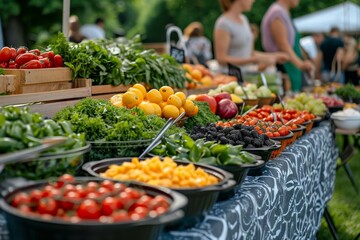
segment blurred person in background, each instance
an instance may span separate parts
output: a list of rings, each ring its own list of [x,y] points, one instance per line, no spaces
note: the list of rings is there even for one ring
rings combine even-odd
[[[332,27],[329,34],[325,39],[320,46],[320,51],[318,55],[317,64],[317,69],[321,69],[321,77],[323,81],[328,82],[337,82],[344,83],[344,75],[342,71],[342,64],[344,57],[344,43],[341,38],[340,29],[337,27]]]
[[[70,42],[79,43],[83,40],[85,39],[85,35],[84,37],[80,32],[80,24],[78,16],[74,15],[69,17],[69,40]]]
[[[303,58],[300,43],[300,36],[293,24],[290,12],[290,9],[296,8],[301,0],[278,0],[270,6],[263,18],[261,23],[262,45],[266,52],[271,52],[280,51],[289,54],[289,61],[281,65],[277,65],[278,69],[284,74],[284,87],[286,91],[291,90],[295,92],[301,91],[303,84],[303,70],[310,74],[314,69],[314,65],[308,60],[303,60]]]
[[[315,63],[318,55],[320,46],[325,37],[323,33],[313,33],[312,35],[306,36],[300,39],[300,42],[301,46],[305,53],[312,62]]]
[[[343,38],[344,44],[344,53],[343,66],[342,66],[344,71],[345,83],[351,83],[356,86],[359,85],[359,81],[358,70],[360,67],[358,60],[359,58],[359,54],[357,48],[357,43],[355,39],[351,35],[347,34],[345,34]]]
[[[201,64],[207,66],[207,61],[211,60],[213,56],[212,55],[212,48],[210,40],[204,36],[203,29],[203,25],[199,22],[191,22],[184,30],[184,35],[183,40],[185,44],[187,51],[188,57],[190,61],[190,63],[195,64]]]
[[[105,37],[105,32],[104,28],[105,24],[103,19],[102,18],[98,18],[95,20],[95,24],[85,24],[85,25],[81,27],[80,31],[82,35],[83,35],[88,39],[104,39]]]
[[[278,62],[282,62],[287,60],[287,55],[282,53],[265,53],[254,51],[254,37],[247,18],[242,12],[251,11],[254,0],[220,0],[220,4],[223,11],[223,15],[219,16],[215,24],[214,31],[214,47],[216,59],[222,67],[222,72],[227,73],[227,63],[240,67],[243,73],[249,72],[255,70],[261,71],[268,67],[274,66]],[[258,69],[253,69],[255,64]]]

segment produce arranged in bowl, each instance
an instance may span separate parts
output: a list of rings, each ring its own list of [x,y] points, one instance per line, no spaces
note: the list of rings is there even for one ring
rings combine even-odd
[[[9,106],[0,108],[0,154],[13,153],[17,151],[39,146],[44,138],[59,136],[63,136],[67,138],[65,143],[49,150],[43,153],[49,156],[50,160],[46,160],[36,161],[36,160],[24,163],[15,163],[6,165],[1,173],[0,178],[24,177],[28,179],[42,179],[54,176],[58,176],[67,172],[74,173],[81,162],[80,158],[84,152],[73,152],[81,149],[86,145],[84,135],[74,133],[69,122],[65,121],[56,122],[50,119],[44,119],[41,114],[35,113],[30,113],[27,108],[18,108]],[[76,154],[66,154],[71,152]],[[39,159],[43,158],[40,155]],[[50,157],[52,153],[53,158]]]
[[[340,111],[336,112],[331,115],[331,120],[332,118],[334,122],[337,127],[341,129],[358,130],[360,127],[360,112],[356,110],[350,108],[348,109],[343,110],[345,111]]]
[[[202,138],[194,140],[187,134],[182,133],[172,135],[163,139],[162,143],[153,149],[151,153],[160,156],[170,156],[175,160],[179,160],[202,163],[204,164],[223,165],[233,165],[252,164],[256,163],[256,157],[253,155],[242,150],[242,145],[235,146],[228,144],[220,144],[213,141],[206,141]]]

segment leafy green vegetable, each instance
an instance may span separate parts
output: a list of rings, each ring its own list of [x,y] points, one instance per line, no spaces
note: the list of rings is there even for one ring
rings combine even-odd
[[[0,68],[0,75],[5,75],[4,69],[2,68]]]
[[[354,85],[350,84],[347,84],[337,89],[335,92],[338,96],[345,98],[360,98],[360,91],[356,89]]]
[[[187,119],[184,123],[184,128],[185,128],[187,132],[189,132],[195,127],[199,125],[205,126],[208,123],[212,123],[216,122],[220,120],[220,117],[211,112],[209,105],[205,102],[194,101],[194,103],[198,106],[199,110],[197,115],[194,116]]]
[[[95,155],[90,160],[98,160],[105,156],[108,157],[115,157],[136,156],[140,154],[165,124],[165,120],[157,116],[153,115],[148,116],[140,108],[134,108],[130,109],[113,106],[108,102],[104,100],[99,100],[87,98],[78,102],[76,105],[67,107],[58,112],[54,117],[54,120],[59,121],[65,120],[70,121],[72,128],[74,132],[85,133],[87,141],[95,142],[96,151]],[[172,126],[167,132],[168,135],[183,131],[182,129]]]
[[[220,165],[240,165],[246,163],[256,163],[255,156],[247,152],[241,151],[243,146],[235,146],[227,144],[225,145],[216,143],[212,141],[205,142],[202,138],[195,141],[190,138],[187,134],[183,133],[178,133],[173,135],[166,137],[162,140],[162,144],[159,145],[152,150],[151,153],[161,156],[169,156],[176,160],[180,160],[194,162],[209,164]]]
[[[46,154],[55,153],[65,153],[69,150],[78,149],[85,145],[85,139],[83,134],[76,134],[72,131],[69,123],[64,121],[57,123],[50,119],[43,119],[41,115],[37,113],[29,113],[27,108],[18,108],[9,106],[0,108],[0,154],[9,153],[41,145],[41,140],[48,137],[59,136],[67,136],[67,141],[63,145],[47,150]],[[74,172],[80,160],[79,155],[75,155],[67,156],[63,156],[51,158],[45,161],[43,160],[11,164],[6,165],[1,175],[1,179],[12,177],[24,177],[30,179],[41,179],[60,175],[67,172]]]

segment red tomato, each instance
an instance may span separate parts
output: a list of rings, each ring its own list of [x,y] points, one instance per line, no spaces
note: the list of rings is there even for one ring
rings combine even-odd
[[[74,208],[75,204],[81,200],[81,197],[79,193],[75,191],[68,191],[61,200],[60,203],[61,207],[65,210],[70,210]]]
[[[37,56],[40,56],[41,53],[39,49],[34,49],[27,51],[34,54]]]
[[[113,188],[114,190],[119,191],[119,192],[124,190],[126,188],[125,184],[121,183],[114,183]]]
[[[135,207],[130,213],[131,215],[135,213],[139,214],[140,218],[144,218],[148,215],[149,211],[150,210],[146,207],[140,206]]]
[[[19,47],[17,50],[17,55],[15,56],[18,56],[19,55],[27,52],[27,49],[24,47]]]
[[[8,68],[14,69],[18,68],[18,66],[14,60],[10,60],[8,64]]]
[[[31,191],[29,195],[30,195],[31,202],[36,203],[38,203],[42,197],[43,193],[43,192],[37,189],[35,189]]]
[[[75,186],[75,190],[82,198],[86,196],[88,193],[84,186],[80,184],[76,185]]]
[[[290,113],[286,113],[284,114],[283,115],[283,119],[289,120],[293,118],[292,117]]]
[[[53,67],[63,67],[63,61],[62,57],[58,54],[57,53],[54,57],[52,63],[53,61]]]
[[[101,215],[100,207],[98,205],[96,201],[90,199],[86,199],[86,200],[82,202],[76,212],[78,217],[82,219],[98,219]]]
[[[50,68],[51,64],[50,66],[50,62],[48,58],[41,58],[40,60],[39,58],[41,65],[42,63],[42,68]]]
[[[151,201],[151,205],[152,209],[156,209],[160,207],[164,207],[164,208],[168,209],[169,205],[169,200],[164,196],[158,195],[153,199]]]
[[[121,210],[114,212],[112,216],[113,216],[115,222],[124,221],[128,221],[130,218],[127,211],[125,210]]]
[[[74,191],[76,190],[76,187],[72,184],[66,184],[60,189],[65,195],[67,192]]]
[[[6,62],[0,62],[0,68],[8,68],[8,63]]]
[[[87,183],[86,188],[89,192],[91,191],[95,191],[99,188],[99,184],[97,182],[93,182],[91,181]]]
[[[253,117],[257,117],[257,112],[256,111],[252,111],[250,112],[246,115]]]
[[[113,182],[109,180],[105,180],[101,182],[101,186],[108,189],[108,190],[112,191],[114,188],[114,182]]]
[[[24,64],[20,66],[20,69],[37,69],[42,68],[42,65],[40,61],[38,60],[31,60],[29,61]]]
[[[137,200],[134,204],[136,206],[140,206],[147,207],[147,208],[151,207],[152,204],[155,204],[155,202],[152,202],[153,198],[147,195],[144,195],[140,197],[141,198]]]
[[[62,187],[65,183],[70,183],[74,182],[74,177],[72,175],[68,174],[65,174],[63,175],[58,178],[57,185],[58,188]]]
[[[101,210],[102,214],[106,216],[112,215],[112,214],[116,209],[117,211],[118,205],[118,200],[116,198],[112,197],[107,197],[102,201]]]
[[[22,204],[29,204],[31,201],[30,196],[26,193],[18,193],[18,195],[17,193],[11,203],[12,205],[12,206],[16,207]]]
[[[18,206],[17,208],[23,213],[27,214],[32,213],[32,211],[30,207],[30,206],[22,204],[23,205]]]
[[[8,47],[3,47],[0,51],[0,62],[8,62],[11,58],[12,54],[10,48]]]
[[[36,55],[32,53],[22,53],[24,54],[20,54],[16,57],[15,61],[19,67],[20,66],[21,66],[26,63],[32,60],[37,60],[38,62],[37,58],[38,59]],[[39,69],[41,66],[41,65],[39,62],[40,66]]]
[[[51,61],[53,61],[54,56],[54,52],[52,51],[47,51],[49,52],[45,52],[39,55],[45,58],[47,58]]]
[[[53,216],[57,214],[58,208],[57,202],[54,199],[50,198],[44,198],[40,200],[37,209],[38,213],[42,214],[46,214],[53,215]]]
[[[99,198],[101,195],[96,192],[89,192],[86,196],[86,198],[95,200]]]
[[[15,60],[16,56],[17,56],[17,52],[15,48],[10,48],[11,58],[9,59]]]
[[[126,188],[125,188],[124,192],[129,194],[129,196],[133,199],[139,199],[142,195],[142,193],[140,191],[133,188],[128,187]]]
[[[120,206],[125,207],[125,206],[129,206],[133,201],[133,200],[130,195],[129,193],[125,192],[121,192],[119,195],[119,209],[120,207]]]
[[[281,136],[285,136],[289,134],[289,130],[284,126],[283,126],[279,128],[278,131]]]
[[[110,193],[110,190],[104,187],[100,187],[97,191],[97,193],[101,196],[105,195],[106,194]]]
[[[274,132],[273,135],[273,137],[280,137],[280,133],[278,132]]]

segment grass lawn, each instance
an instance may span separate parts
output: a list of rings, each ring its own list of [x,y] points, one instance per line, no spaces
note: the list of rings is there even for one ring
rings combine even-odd
[[[337,170],[335,182],[335,189],[332,200],[328,204],[328,208],[333,219],[338,232],[339,239],[353,240],[360,232],[360,194],[356,194],[356,193],[343,167]],[[353,173],[358,188],[360,188],[360,150],[350,159],[349,165]],[[332,239],[331,234],[327,226],[325,219],[323,218],[321,227],[317,237],[318,240],[327,240]],[[341,148],[341,139],[337,138],[337,142]]]

